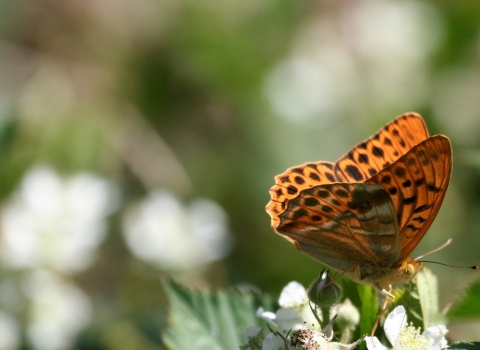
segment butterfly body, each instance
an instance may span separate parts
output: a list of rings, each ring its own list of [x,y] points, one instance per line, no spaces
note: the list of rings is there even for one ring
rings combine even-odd
[[[355,281],[370,284],[382,290],[392,284],[409,281],[421,267],[421,263],[411,258],[410,254],[427,231],[438,211],[448,185],[451,171],[451,147],[448,138],[439,134],[430,138],[422,119],[418,114],[410,113],[397,118],[370,138],[360,143],[335,163],[326,162],[306,163],[300,166],[289,168],[286,172],[275,177],[276,183],[270,190],[271,199],[266,208],[275,231],[296,245],[299,250],[328,266],[344,272]]]

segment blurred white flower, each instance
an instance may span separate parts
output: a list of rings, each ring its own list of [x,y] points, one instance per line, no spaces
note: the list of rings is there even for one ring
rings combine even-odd
[[[45,270],[31,272],[24,281],[23,289],[25,294],[30,301],[28,312],[28,317],[27,338],[33,348],[40,350],[59,350],[72,348],[73,343],[79,332],[87,326],[90,321],[92,314],[92,308],[91,303],[88,297],[82,290],[60,278],[52,273]]]
[[[292,44],[292,52],[268,72],[265,78],[264,93],[272,109],[278,116],[290,121],[305,125],[324,127],[344,115],[356,115],[363,123],[366,116],[359,111],[359,106],[371,115],[372,109],[399,108],[407,104],[412,108],[424,102],[428,94],[430,81],[428,74],[428,58],[440,45],[444,39],[445,27],[441,14],[435,5],[420,1],[400,1],[385,0],[381,2],[362,0],[321,11],[304,25]]]
[[[280,116],[288,120],[297,121],[309,120],[314,117],[320,117],[328,119],[328,115],[332,114],[339,99],[337,88],[339,86],[334,83],[335,76],[331,69],[313,62],[305,57],[293,57],[285,60],[272,69],[266,78],[264,92],[273,110]]]
[[[63,179],[51,169],[46,167],[38,167],[29,171],[22,180],[19,189],[3,207],[1,213],[2,236],[0,240],[0,256],[4,263],[11,268],[23,268],[46,267],[61,272],[73,272],[83,270],[92,264],[96,250],[105,237],[106,231],[106,216],[112,212],[118,205],[118,193],[115,187],[108,181],[88,173],[82,173],[71,177],[67,179]]]
[[[0,311],[0,350],[11,350],[18,349],[20,342],[20,327],[17,321],[11,316],[6,313]]]
[[[262,350],[281,350],[285,349],[285,341],[280,337],[273,333],[268,333],[265,338],[262,345]]]
[[[230,251],[231,243],[226,214],[219,205],[209,199],[198,199],[185,207],[176,196],[166,191],[158,190],[153,192],[136,206],[130,208],[124,219],[124,235],[127,245],[134,255],[145,261],[166,269],[189,270],[222,258]]]

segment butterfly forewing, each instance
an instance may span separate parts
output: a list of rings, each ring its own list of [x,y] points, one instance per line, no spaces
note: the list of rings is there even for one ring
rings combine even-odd
[[[414,146],[428,138],[428,133],[423,120],[417,113],[408,113],[397,118],[385,126],[370,138],[358,144],[350,151],[336,162],[335,171],[335,175],[339,182],[362,182],[368,179],[387,166],[393,163],[400,157],[410,150]]]
[[[387,167],[365,182],[375,184],[381,184],[388,191],[398,215],[398,220],[402,237],[401,252],[396,261],[401,262],[411,253],[429,228],[441,205],[450,179],[452,160],[450,141],[445,136],[437,135],[426,140],[414,147],[406,154],[400,158],[393,164]]]
[[[327,184],[335,182],[335,178],[333,174],[333,170],[334,164],[330,162],[318,162],[314,163],[306,163],[300,166],[290,168],[280,175],[275,176],[275,184],[270,190],[271,199],[265,208],[271,217],[271,225],[275,227],[278,223],[278,215],[286,210],[286,205],[288,200],[296,197],[305,189],[322,184]]]
[[[279,225],[274,227],[277,232],[296,244],[297,248],[316,259],[336,269],[345,270],[368,263],[380,266],[389,266],[397,257],[399,253],[399,233],[395,210],[388,194],[381,185],[355,184],[337,184],[321,185],[304,190],[301,194],[288,202],[288,208],[279,217]]]

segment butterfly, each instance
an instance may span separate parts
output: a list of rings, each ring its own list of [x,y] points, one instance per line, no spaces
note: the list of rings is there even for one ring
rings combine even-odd
[[[399,116],[372,136],[357,145],[334,163],[325,161],[313,162],[290,168],[275,177],[275,184],[270,190],[271,199],[266,207],[273,229],[292,243],[302,252],[330,267],[343,272],[355,281],[372,285],[380,290],[387,289],[393,284],[410,281],[423,265],[409,256],[426,233],[437,214],[445,195],[449,183],[452,166],[452,151],[449,139],[442,134],[430,137],[422,117],[414,112]]]

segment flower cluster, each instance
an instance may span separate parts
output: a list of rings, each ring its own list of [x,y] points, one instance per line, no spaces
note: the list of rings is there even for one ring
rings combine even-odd
[[[240,348],[247,350],[280,350],[286,348],[298,348],[300,345],[302,349],[308,350],[325,349],[328,343],[328,349],[347,349],[355,347],[362,339],[350,344],[345,344],[332,342],[333,336],[333,331],[332,322],[328,322],[322,330],[318,321],[326,317],[317,309],[313,309],[312,305],[309,301],[306,290],[300,283],[293,281],[288,284],[282,291],[279,298],[280,309],[275,312],[266,311],[261,308],[257,311],[257,315],[266,321],[273,331],[267,334],[259,327],[249,327],[245,333],[245,341],[247,345]],[[338,307],[332,308],[332,313],[336,314],[342,308],[342,304]],[[351,313],[353,305],[347,301],[347,312]],[[351,319],[351,317],[341,317],[344,319]],[[359,313],[355,308],[354,313]],[[287,338],[292,333],[291,339]],[[358,317],[352,317],[356,319],[358,323]]]
[[[244,350],[281,350],[286,349],[321,350],[328,349],[335,350],[352,349],[365,339],[367,346],[369,350],[387,350],[388,348],[380,343],[377,337],[362,337],[353,342],[342,338],[342,342],[333,342],[334,334],[331,320],[322,330],[317,320],[323,318],[322,314],[317,315],[318,310],[311,308],[305,288],[297,282],[290,282],[282,291],[279,300],[280,308],[274,313],[260,308],[256,314],[267,322],[271,331],[267,334],[261,327],[249,327],[245,332],[245,345],[240,348]],[[444,325],[439,325],[428,328],[422,333],[411,325],[407,325],[407,316],[404,306],[398,306],[387,316],[384,326],[384,331],[394,350],[443,350],[447,344],[445,337],[447,330]],[[331,312],[340,322],[335,321],[336,325],[342,328],[339,336],[343,336],[358,325],[360,318],[358,311],[349,300],[345,299],[343,303],[332,308]]]

